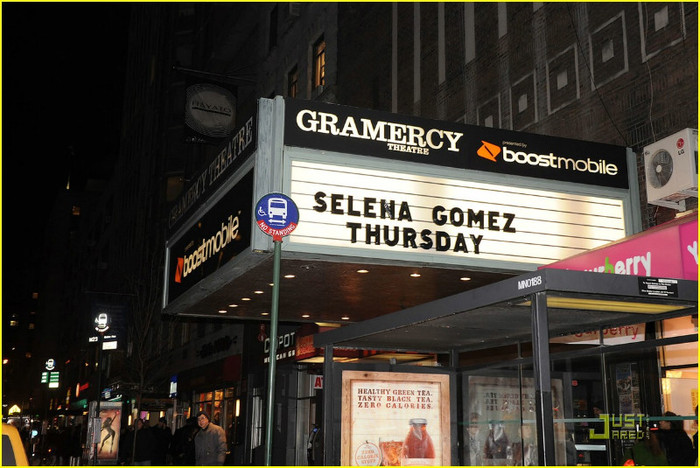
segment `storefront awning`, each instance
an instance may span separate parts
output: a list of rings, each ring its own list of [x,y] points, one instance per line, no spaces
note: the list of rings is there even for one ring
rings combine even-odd
[[[546,299],[549,337],[614,326],[651,321],[663,318],[697,313],[697,281],[668,279],[549,269],[545,269],[515,277],[421,305],[315,335],[313,345],[365,349],[445,353],[473,350],[522,342],[532,341],[533,325],[533,312],[532,301]]]

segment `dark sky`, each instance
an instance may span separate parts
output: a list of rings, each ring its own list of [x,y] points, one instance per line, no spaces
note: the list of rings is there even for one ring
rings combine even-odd
[[[45,222],[57,191],[65,187],[69,171],[73,165],[72,179],[78,186],[88,176],[107,176],[112,168],[117,149],[127,42],[128,4],[112,3],[5,3],[2,7],[2,225],[3,296],[9,292],[20,267],[42,241],[47,227]]]

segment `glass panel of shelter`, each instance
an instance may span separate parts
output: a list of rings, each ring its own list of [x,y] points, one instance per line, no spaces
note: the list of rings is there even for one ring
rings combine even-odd
[[[621,465],[633,458],[636,464],[697,465],[697,320],[694,315],[675,319],[637,325],[644,338],[632,343],[620,345],[620,331],[601,330],[592,343],[573,340],[573,344],[557,339],[552,340],[551,355],[552,407],[556,465]],[[502,357],[519,360],[519,364],[499,365],[462,372],[462,407],[459,424],[462,452],[460,456],[463,465],[537,465],[536,411],[533,372],[528,343],[509,349],[505,346],[496,353]],[[466,354],[459,361],[474,364],[480,358]]]

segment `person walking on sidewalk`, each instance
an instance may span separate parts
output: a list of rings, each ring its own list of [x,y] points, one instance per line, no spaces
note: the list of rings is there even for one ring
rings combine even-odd
[[[200,429],[195,438],[195,453],[196,465],[201,466],[206,466],[223,465],[226,457],[226,438],[224,429],[217,425],[211,422],[209,415],[205,411],[200,411],[197,415],[197,423]]]

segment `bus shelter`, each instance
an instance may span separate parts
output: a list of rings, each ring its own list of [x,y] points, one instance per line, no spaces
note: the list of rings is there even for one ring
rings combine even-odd
[[[324,351],[324,465],[432,464],[439,465],[516,465],[615,464],[635,442],[649,436],[649,429],[663,412],[665,389],[648,383],[656,365],[636,360],[635,356],[658,355],[659,346],[694,345],[697,369],[697,281],[548,269],[542,269],[462,293],[315,335],[313,344]],[[670,337],[654,331],[657,323],[684,316],[695,323],[695,333]],[[374,357],[391,352],[390,360],[366,359],[338,361],[339,350],[364,350]],[[409,438],[421,430],[429,434],[431,448],[409,454]],[[601,361],[600,375],[591,378],[588,397],[577,397],[589,382],[580,369],[589,361],[598,366]],[[437,356],[433,365],[406,365],[399,356]],[[613,341],[635,326],[646,337],[642,342]],[[613,349],[634,357],[624,363],[603,357]],[[552,356],[567,355],[567,367],[560,373]],[[482,438],[470,453],[470,438],[481,429]],[[586,342],[574,339],[583,335],[597,337]],[[582,413],[600,405],[599,413]]]

